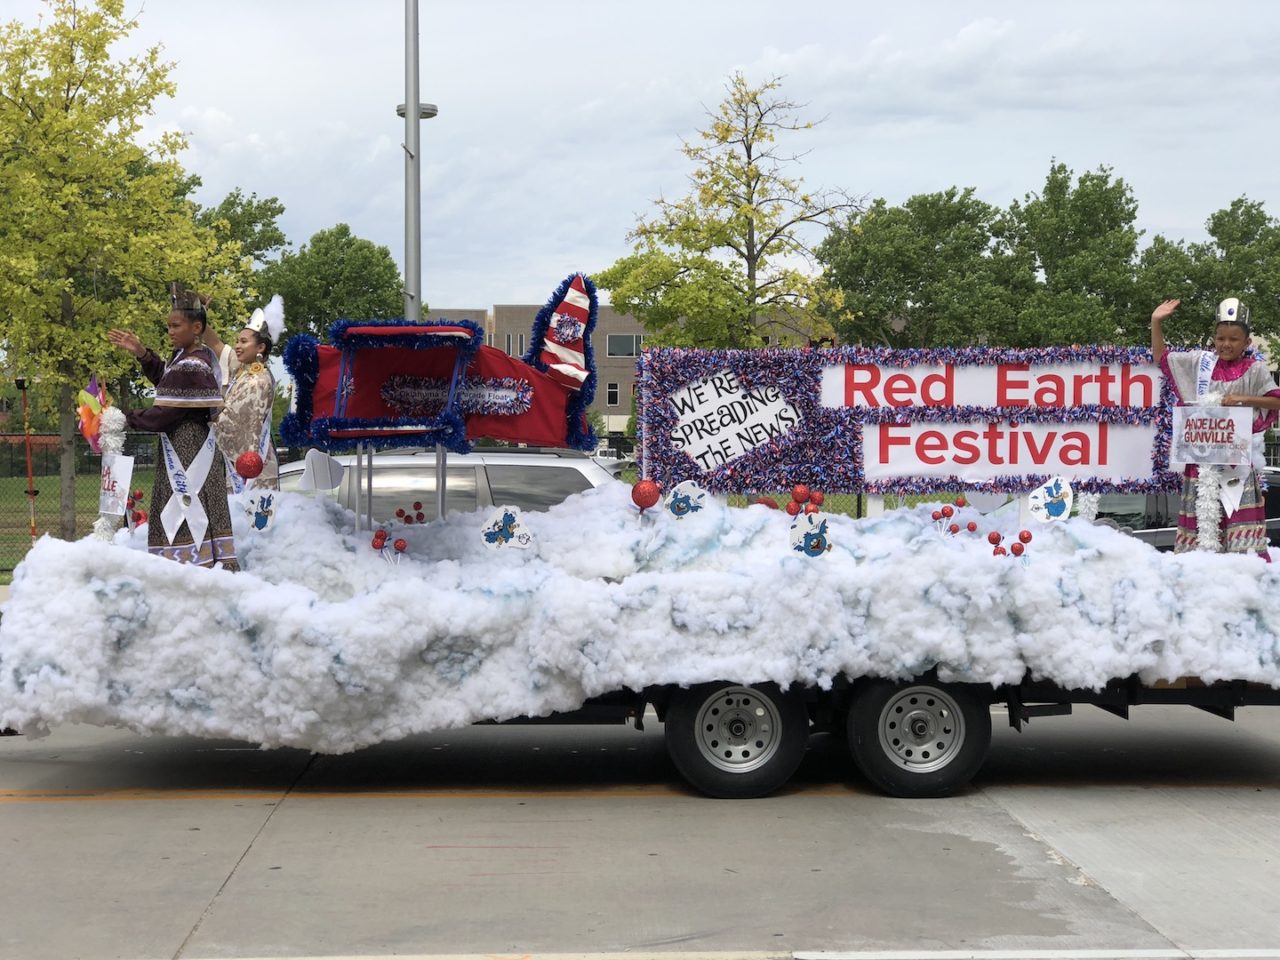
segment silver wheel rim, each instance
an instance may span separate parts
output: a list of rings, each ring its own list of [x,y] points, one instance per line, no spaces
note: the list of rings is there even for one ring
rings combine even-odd
[[[749,687],[736,686],[720,690],[706,699],[697,712],[695,739],[703,759],[719,770],[734,773],[746,773],[765,765],[777,752],[782,732],[782,722],[776,706],[772,699]]]
[[[938,688],[927,686],[913,686],[896,693],[881,711],[878,724],[879,743],[884,753],[902,767],[914,773],[925,773],[938,770],[953,762],[965,740],[965,729],[961,711],[953,698]]]

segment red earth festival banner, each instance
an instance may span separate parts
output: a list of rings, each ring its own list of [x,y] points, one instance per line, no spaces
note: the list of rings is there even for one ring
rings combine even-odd
[[[1133,348],[1076,347],[1029,350],[964,349],[899,351],[852,348],[826,350],[701,351],[664,348],[646,350],[639,365],[638,414],[642,429],[641,460],[645,473],[667,486],[690,478],[719,493],[777,490],[804,480],[830,491],[882,493],[945,490],[1021,491],[1034,487],[1051,476],[1064,476],[1082,490],[1161,490],[1177,483],[1168,470],[1171,397],[1147,351]]]

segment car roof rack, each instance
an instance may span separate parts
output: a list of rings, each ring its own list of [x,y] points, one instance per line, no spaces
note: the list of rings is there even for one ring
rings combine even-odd
[[[474,445],[470,451],[471,454],[536,455],[549,455],[567,458],[586,458],[591,455],[582,451],[566,448],[498,445],[492,446],[486,445],[482,446]],[[389,448],[377,451],[381,453],[411,455],[434,453],[435,446],[409,446],[411,447]]]

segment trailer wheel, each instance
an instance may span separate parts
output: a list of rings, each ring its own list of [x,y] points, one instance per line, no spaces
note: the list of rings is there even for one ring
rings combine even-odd
[[[805,701],[798,691],[783,692],[773,683],[748,686],[725,683],[711,683],[673,693],[664,722],[665,741],[671,760],[688,783],[711,797],[734,799],[762,797],[781,787],[798,768],[807,746],[809,722]]]
[[[968,686],[916,681],[902,684],[876,679],[862,685],[855,695],[848,722],[848,739],[855,764],[874,785],[892,796],[916,798],[946,796],[967,785],[983,763],[992,737],[989,705]]]

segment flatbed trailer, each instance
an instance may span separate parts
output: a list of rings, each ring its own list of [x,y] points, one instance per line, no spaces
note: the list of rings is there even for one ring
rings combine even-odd
[[[846,736],[854,763],[873,785],[889,795],[908,798],[947,796],[965,787],[976,775],[986,757],[992,735],[992,706],[1005,705],[1010,726],[1019,731],[1034,718],[1070,715],[1076,705],[1090,705],[1127,720],[1132,707],[1147,705],[1187,705],[1231,721],[1242,706],[1280,706],[1280,690],[1264,684],[1235,680],[1207,682],[1187,677],[1172,683],[1145,684],[1136,675],[1111,681],[1099,689],[1070,689],[1028,677],[1016,685],[941,682],[932,675],[902,681],[862,678],[836,684],[830,689],[781,689],[772,684],[707,683],[691,687],[656,686],[637,691],[625,690],[590,699],[577,711],[504,721],[517,724],[633,724],[641,730],[650,705],[663,725],[667,750],[681,775],[697,790],[717,798],[758,798],[779,789],[799,767],[810,734],[828,732]]]

